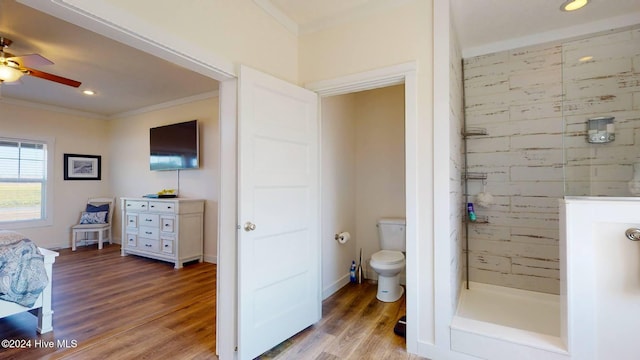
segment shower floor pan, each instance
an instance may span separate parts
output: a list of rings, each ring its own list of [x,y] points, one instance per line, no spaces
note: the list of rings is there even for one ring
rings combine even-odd
[[[560,333],[560,297],[555,295],[471,282],[470,289],[463,289],[460,294],[458,308],[451,325],[452,349],[461,352],[488,359],[509,359],[516,355],[534,358],[542,355],[546,359],[568,359],[568,354]]]

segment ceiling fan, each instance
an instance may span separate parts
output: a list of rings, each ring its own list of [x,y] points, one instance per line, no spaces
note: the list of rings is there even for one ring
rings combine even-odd
[[[11,83],[18,81],[24,75],[28,75],[59,83],[65,85],[78,88],[82,83],[77,81],[35,69],[31,66],[50,65],[54,63],[39,54],[31,54],[20,56],[16,56],[6,51],[13,41],[9,39],[0,36],[0,84]]]

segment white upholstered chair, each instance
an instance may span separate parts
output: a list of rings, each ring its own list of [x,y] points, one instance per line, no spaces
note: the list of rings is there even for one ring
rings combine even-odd
[[[98,249],[103,249],[103,242],[108,239],[109,243],[112,244],[112,218],[115,211],[114,205],[115,203],[115,199],[106,197],[98,197],[96,198],[90,198],[87,203],[87,210],[91,209],[93,211],[83,211],[81,215],[79,223],[76,225],[72,226],[72,250],[75,251],[78,234],[85,233],[83,234],[97,233],[98,237]],[[106,221],[102,224],[102,219],[96,223],[86,223],[89,222],[93,222],[99,214],[104,209],[97,210],[98,207],[108,205],[108,211],[104,220]]]

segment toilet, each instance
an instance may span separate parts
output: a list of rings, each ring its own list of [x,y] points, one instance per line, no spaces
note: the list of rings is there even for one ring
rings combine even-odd
[[[406,223],[404,218],[382,218],[377,222],[378,232],[378,237],[380,242],[381,250],[373,254],[370,261],[370,266],[378,275],[378,284],[377,299],[384,302],[395,302],[403,295],[404,289],[399,282],[400,274],[405,267],[405,259],[404,255],[406,239]]]

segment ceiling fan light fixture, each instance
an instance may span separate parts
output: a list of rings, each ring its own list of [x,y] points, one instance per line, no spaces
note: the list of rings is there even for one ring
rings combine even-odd
[[[563,11],[567,12],[574,11],[580,9],[588,4],[589,0],[567,0],[561,5],[560,9]]]
[[[3,82],[14,82],[20,79],[24,74],[23,72],[18,69],[15,68],[1,63],[0,68],[0,81]]]

